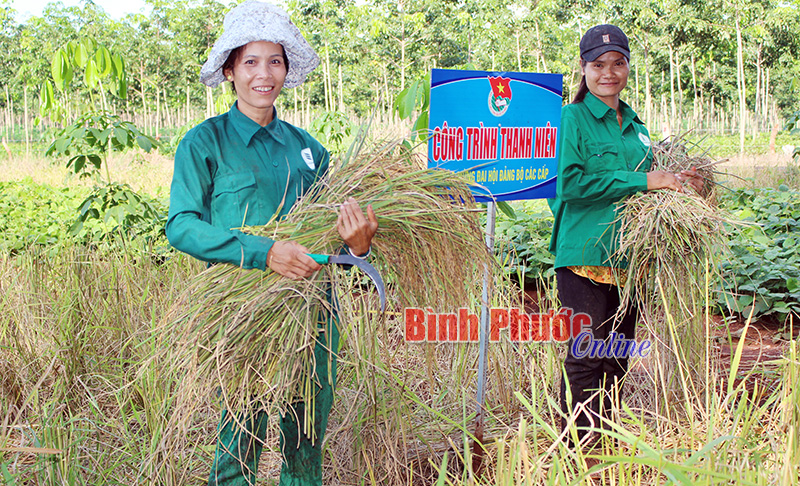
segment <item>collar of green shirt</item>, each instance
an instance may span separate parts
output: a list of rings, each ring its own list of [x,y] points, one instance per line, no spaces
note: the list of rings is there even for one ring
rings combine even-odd
[[[588,92],[583,100],[585,104],[594,117],[600,120],[609,112],[614,110],[590,92]],[[643,125],[643,123],[635,112],[628,104],[621,100],[619,101],[623,119],[622,127],[623,131],[632,121]]]
[[[273,117],[271,122],[265,127],[263,127],[242,113],[238,108],[238,100],[231,108],[229,114],[231,122],[235,130],[241,137],[245,145],[249,145],[253,137],[262,129],[278,143],[285,146],[283,131],[283,125],[282,121],[278,119],[277,110],[274,106]]]

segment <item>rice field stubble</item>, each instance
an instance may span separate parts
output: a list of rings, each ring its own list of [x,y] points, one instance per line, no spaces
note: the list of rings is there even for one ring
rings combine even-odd
[[[691,420],[659,414],[654,404],[659,392],[650,386],[651,363],[633,363],[620,410],[614,410],[615,423],[595,450],[570,450],[559,441],[557,388],[562,349],[551,345],[515,345],[506,341],[490,346],[485,468],[479,473],[469,470],[477,347],[467,344],[405,344],[400,315],[377,321],[366,302],[355,298],[343,309],[350,323],[343,331],[339,381],[326,443],[325,484],[643,484],[799,484],[800,363],[796,341],[790,341],[779,361],[779,378],[769,389],[746,387],[747,378],[764,371],[737,366],[746,347],[737,344],[752,335],[750,330],[730,339],[729,359],[702,371],[713,385],[696,404]],[[164,449],[161,440],[174,407],[174,390],[182,379],[153,364],[152,338],[168,309],[203,265],[174,254],[164,264],[132,257],[121,251],[100,256],[77,247],[51,258],[34,252],[0,257],[0,350],[2,425],[0,432],[0,476],[6,484],[203,484],[211,459],[218,409],[212,405],[196,411],[183,449]],[[279,458],[274,421],[259,473],[266,485],[278,477]],[[497,276],[492,307],[522,306],[511,283]],[[153,457],[160,457],[165,467],[155,471]],[[478,302],[465,302],[475,310]]]

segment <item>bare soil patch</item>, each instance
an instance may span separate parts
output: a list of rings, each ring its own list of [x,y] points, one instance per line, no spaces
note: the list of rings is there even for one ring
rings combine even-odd
[[[734,378],[734,385],[738,386],[743,380],[748,390],[758,389],[762,396],[768,396],[780,380],[780,366],[790,340],[797,339],[800,333],[800,329],[792,329],[775,319],[768,317],[755,320],[747,327],[744,319],[731,320],[726,324],[720,316],[714,316],[715,326],[713,333],[715,340],[715,350],[719,352],[716,364],[721,377],[729,377],[732,358],[735,354],[740,341],[743,337],[743,346],[737,372]]]

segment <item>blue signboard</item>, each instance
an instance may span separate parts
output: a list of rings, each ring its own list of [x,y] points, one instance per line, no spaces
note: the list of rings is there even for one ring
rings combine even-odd
[[[534,199],[554,197],[558,155],[558,134],[562,101],[562,76],[558,74],[446,70],[432,69],[429,121],[428,167],[457,171],[469,171],[473,178],[473,193],[477,201]]]

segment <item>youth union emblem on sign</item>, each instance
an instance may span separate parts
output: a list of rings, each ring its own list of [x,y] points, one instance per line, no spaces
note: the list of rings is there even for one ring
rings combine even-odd
[[[504,78],[500,76],[496,77],[489,76],[488,79],[491,86],[491,90],[488,101],[490,112],[497,117],[503,116],[507,110],[510,104],[512,96],[510,85],[510,78]]]

